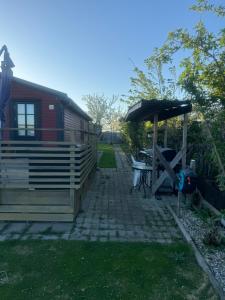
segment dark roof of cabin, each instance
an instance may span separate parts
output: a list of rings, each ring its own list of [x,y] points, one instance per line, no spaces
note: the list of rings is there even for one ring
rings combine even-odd
[[[149,121],[153,122],[154,118],[154,115],[158,114],[158,120],[161,121],[190,112],[191,112],[192,108],[190,101],[168,100],[160,100],[152,99],[150,100],[142,100],[138,102],[129,108],[125,118],[126,121]]]
[[[79,107],[72,99],[67,96],[67,94],[54,89],[49,88],[26,80],[15,77],[13,77],[13,81],[17,83],[25,85],[32,88],[40,90],[49,94],[57,96],[62,103],[81,116],[85,119],[89,121],[91,121],[92,120],[90,116]]]

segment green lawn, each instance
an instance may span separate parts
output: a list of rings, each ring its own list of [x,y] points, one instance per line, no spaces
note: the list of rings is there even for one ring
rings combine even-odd
[[[148,299],[158,300],[195,299],[217,299],[206,277],[197,265],[191,250],[186,244],[173,244],[169,245],[134,243],[110,243],[71,241],[8,241],[0,243],[0,291],[2,300],[34,300],[39,299],[43,300],[96,299],[112,300],[117,299],[132,300],[137,299],[141,300]],[[2,271],[7,272],[8,282],[3,281]]]
[[[103,152],[103,153],[100,159],[98,166],[101,168],[116,168],[116,164],[115,155],[113,148],[113,146],[109,144],[98,144],[98,150]]]

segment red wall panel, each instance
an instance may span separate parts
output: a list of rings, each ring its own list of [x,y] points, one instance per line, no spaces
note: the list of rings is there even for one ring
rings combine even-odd
[[[38,102],[39,106],[38,120],[40,128],[57,128],[74,129],[78,130],[75,135],[75,139],[76,143],[82,143],[86,142],[88,138],[86,134],[82,136],[82,134],[78,131],[82,129],[88,131],[88,121],[81,116],[70,109],[64,106],[57,96],[51,94],[46,91],[42,91],[34,87],[31,87],[24,84],[13,81],[11,89],[11,98],[6,108],[6,119],[5,128],[11,128],[13,123],[12,106],[12,102],[18,100],[26,101],[30,101],[34,100]],[[57,140],[60,135],[58,131],[41,131],[40,140],[47,141],[53,141]],[[65,135],[65,140],[70,141],[70,132],[66,130]],[[4,134],[3,136],[6,140],[10,138],[10,134],[5,130]],[[49,105],[54,105],[54,110],[49,110]],[[62,115],[60,119],[60,109]],[[62,117],[61,123],[59,122]]]
[[[38,116],[38,121],[40,125],[40,128],[58,128],[57,119],[57,109],[60,103],[56,96],[47,93],[31,87],[14,82],[13,81],[11,89],[11,98],[7,106],[6,113],[6,122],[5,127],[12,127],[13,119],[12,112],[10,108],[13,101],[17,100],[21,100],[25,101],[34,100],[38,101],[40,109],[40,112]],[[40,139],[46,141],[52,141],[57,140],[57,135],[58,135],[56,131],[42,131],[40,135]],[[55,106],[54,110],[49,110],[49,105],[52,104]],[[5,132],[4,138],[9,138],[9,133]]]

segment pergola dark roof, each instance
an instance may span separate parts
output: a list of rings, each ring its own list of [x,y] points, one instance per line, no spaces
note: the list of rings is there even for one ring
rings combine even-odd
[[[188,113],[192,111],[192,106],[190,102],[190,101],[168,100],[160,100],[153,99],[149,100],[142,100],[130,107],[126,115],[125,120],[128,121],[149,121],[153,122],[154,118],[154,115],[158,114],[158,121],[160,121],[164,120],[184,114]]]

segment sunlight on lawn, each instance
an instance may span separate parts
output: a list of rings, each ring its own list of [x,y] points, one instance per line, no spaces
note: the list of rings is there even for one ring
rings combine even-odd
[[[101,168],[116,168],[116,164],[115,153],[112,145],[108,144],[98,144],[98,151],[101,151],[102,153],[98,166]]]

